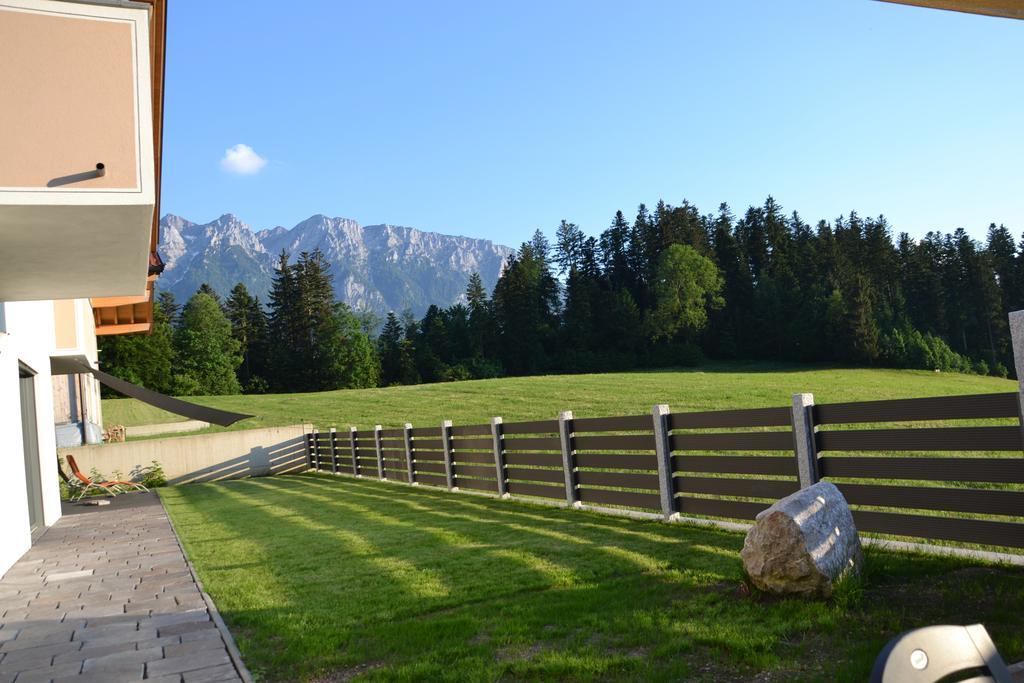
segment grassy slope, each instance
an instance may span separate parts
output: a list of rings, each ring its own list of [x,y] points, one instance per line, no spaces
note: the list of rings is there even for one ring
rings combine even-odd
[[[740,534],[640,521],[326,475],[303,475],[167,488],[160,492],[201,578],[237,638],[245,660],[261,680],[507,680],[795,680],[864,681],[885,640],[904,630],[934,623],[984,623],[1008,662],[1024,658],[1024,574],[1018,569],[978,566],[959,560],[870,552],[863,592],[848,590],[834,603],[757,600],[741,591]],[[731,400],[739,402],[745,389],[736,388]],[[775,397],[760,393],[751,403]]]
[[[818,403],[858,400],[1015,391],[1016,382],[978,376],[918,371],[871,369],[841,369],[753,364],[728,364],[691,370],[527,377],[362,390],[345,390],[308,394],[202,397],[188,399],[203,404],[256,415],[235,425],[232,430],[308,422],[324,427],[371,426],[376,423],[397,427],[407,421],[419,426],[440,424],[442,419],[452,419],[458,424],[486,422],[491,416],[500,415],[507,421],[556,417],[560,410],[573,410],[578,417],[647,413],[654,403],[669,403],[675,411],[789,405],[793,392],[813,392]],[[183,419],[129,399],[113,399],[103,401],[105,424],[137,425]]]

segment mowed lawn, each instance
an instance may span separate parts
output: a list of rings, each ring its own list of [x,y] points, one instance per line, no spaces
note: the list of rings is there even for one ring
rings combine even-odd
[[[577,417],[647,413],[655,403],[669,403],[674,411],[705,410],[790,405],[792,393],[813,392],[817,403],[1014,391],[1016,382],[972,375],[884,369],[844,369],[756,364],[725,364],[688,370],[526,377],[301,394],[244,395],[187,398],[197,403],[255,415],[232,426],[233,430],[309,422],[321,428],[356,426],[367,429],[378,423],[395,428],[409,421],[416,426],[435,426],[450,418],[457,424],[482,423],[497,415],[506,421],[556,418],[562,410],[573,410]],[[158,423],[185,419],[130,399],[103,400],[104,423],[131,425]]]
[[[739,552],[742,534],[638,520],[324,474],[304,474],[161,489],[160,494],[200,576],[237,639],[245,661],[261,681],[412,680],[545,680],[864,681],[883,643],[903,630],[936,623],[984,623],[1008,662],[1024,659],[1024,576],[1022,570],[947,558],[870,551],[862,585],[849,584],[829,603],[763,599],[744,590]]]

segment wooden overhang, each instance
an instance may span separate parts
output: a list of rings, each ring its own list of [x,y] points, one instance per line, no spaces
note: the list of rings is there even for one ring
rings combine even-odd
[[[985,15],[989,16],[1011,18],[1024,20],[1024,0],[881,0],[891,3]]]
[[[155,206],[152,219],[150,245],[150,273],[147,278],[145,292],[138,296],[92,298],[91,302],[97,335],[148,333],[152,329],[154,298],[154,283],[163,265],[157,253],[159,241],[159,211],[161,192],[162,145],[164,96],[167,8],[167,0],[135,0],[151,6],[150,17],[150,58],[152,93],[154,153]]]

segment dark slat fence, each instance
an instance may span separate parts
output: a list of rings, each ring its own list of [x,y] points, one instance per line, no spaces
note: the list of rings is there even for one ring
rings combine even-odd
[[[439,426],[319,432],[307,436],[310,467],[320,471],[379,478],[412,484],[568,502],[572,505],[612,507],[678,516],[750,520],[776,500],[824,478],[835,482],[852,506],[859,530],[898,536],[1024,548],[1024,458],[997,454],[1024,451],[1020,394],[1010,393],[815,405],[810,394],[796,395],[791,407],[676,413],[657,405],[651,414],[577,419],[567,412],[552,420],[453,425],[449,420]],[[938,422],[960,420],[989,421],[999,423],[967,426],[912,426],[916,422]]]

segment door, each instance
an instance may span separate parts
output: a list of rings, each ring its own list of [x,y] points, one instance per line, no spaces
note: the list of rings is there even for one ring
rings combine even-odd
[[[25,466],[26,487],[31,535],[33,539],[44,529],[43,518],[42,493],[36,408],[35,375],[26,368],[22,367],[19,374],[22,431]]]

